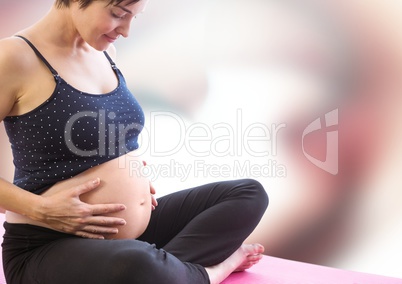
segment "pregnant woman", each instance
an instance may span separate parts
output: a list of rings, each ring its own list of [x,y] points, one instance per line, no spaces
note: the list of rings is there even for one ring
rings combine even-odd
[[[258,244],[242,244],[259,222],[268,204],[268,197],[259,182],[248,179],[213,183],[186,190],[182,190],[155,200],[155,190],[146,178],[129,172],[132,163],[145,164],[136,153],[138,136],[144,124],[144,115],[140,106],[128,89],[122,74],[114,63],[115,53],[113,42],[120,36],[127,37],[132,19],[145,8],[148,0],[56,0],[49,12],[39,22],[11,37],[0,41],[0,120],[4,122],[12,147],[15,169],[13,185],[0,178],[0,207],[6,209],[5,235],[2,249],[5,275],[9,284],[41,283],[57,284],[70,283],[146,283],[159,284],[220,283],[231,273],[249,268],[261,259],[264,248]]]

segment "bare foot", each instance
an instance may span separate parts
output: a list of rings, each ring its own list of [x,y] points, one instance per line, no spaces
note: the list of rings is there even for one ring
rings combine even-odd
[[[246,254],[246,258],[244,260],[233,272],[240,272],[250,268],[251,267],[256,264],[261,260],[263,256],[262,253],[264,252],[264,248],[262,245],[258,244],[253,244],[249,245],[244,245],[238,249],[243,249]]]
[[[218,284],[228,277],[232,272],[236,272],[243,271],[249,268],[258,263],[261,258],[264,251],[264,247],[259,244],[244,244],[226,260],[219,264],[211,267],[207,267],[206,270],[209,276],[211,284]]]

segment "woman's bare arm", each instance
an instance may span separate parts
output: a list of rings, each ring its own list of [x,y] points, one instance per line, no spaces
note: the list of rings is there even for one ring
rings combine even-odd
[[[51,228],[84,237],[93,238],[103,238],[100,233],[112,233],[116,231],[116,226],[124,224],[126,222],[119,218],[101,216],[110,213],[118,212],[125,209],[125,206],[121,204],[99,204],[91,205],[80,201],[80,195],[96,188],[99,184],[99,180],[91,181],[48,197],[33,194],[20,188],[1,178],[0,179],[0,208],[20,214],[49,225]],[[14,39],[5,39],[0,41],[0,123],[14,108],[19,107],[20,99],[24,92],[24,74],[28,74],[29,62],[24,55],[24,50],[20,50],[18,45]]]

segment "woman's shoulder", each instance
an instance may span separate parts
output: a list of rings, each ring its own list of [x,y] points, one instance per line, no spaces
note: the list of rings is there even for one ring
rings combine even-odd
[[[6,72],[9,74],[13,72],[18,72],[18,74],[22,75],[24,71],[28,71],[34,62],[35,56],[29,56],[30,48],[23,40],[17,37],[9,37],[0,40],[0,74]]]
[[[10,112],[14,104],[18,100],[20,92],[22,89],[24,81],[30,73],[35,63],[34,60],[34,56],[29,56],[29,50],[20,39],[13,37],[0,39],[0,84],[1,88],[0,93],[0,122]]]

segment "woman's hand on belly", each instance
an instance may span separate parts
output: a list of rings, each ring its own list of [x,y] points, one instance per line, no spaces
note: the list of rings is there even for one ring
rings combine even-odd
[[[155,209],[158,204],[158,203],[154,195],[156,194],[156,191],[151,182],[149,183],[150,185],[150,190],[151,196],[152,210],[156,210]]]
[[[61,191],[64,191],[97,177],[101,177],[101,185],[93,190],[80,194],[79,200],[85,204],[92,204],[96,206],[102,206],[102,204],[121,204],[125,205],[126,209],[121,211],[109,212],[104,211],[96,214],[101,214],[105,219],[106,217],[122,219],[127,223],[124,226],[117,224],[118,232],[110,232],[109,224],[105,224],[105,228],[96,223],[85,223],[86,225],[80,234],[84,233],[85,238],[89,234],[102,235],[106,239],[136,238],[142,234],[148,225],[152,210],[157,205],[156,201],[153,197],[154,189],[147,178],[142,175],[141,167],[146,166],[139,158],[134,155],[127,154],[115,159],[111,160],[98,166],[89,169],[70,179],[58,183],[42,195],[45,196],[51,196]],[[92,217],[100,217],[93,214],[87,217],[82,221],[92,220]]]
[[[54,191],[50,194],[44,194],[42,207],[37,220],[55,230],[87,238],[104,239],[104,234],[114,234],[118,233],[117,226],[126,225],[125,219],[105,215],[119,212],[125,210],[126,206],[122,204],[89,204],[81,201],[79,196],[89,193],[100,185],[100,181],[98,178],[65,190]]]
[[[135,171],[145,165],[137,157],[127,154],[118,158],[89,169],[71,178],[57,183],[41,195],[42,199],[41,205],[34,216],[28,217],[8,211],[6,218],[7,222],[14,223],[26,223],[45,227],[59,231],[87,238],[111,239],[118,238],[136,238],[142,234],[148,225],[152,210],[158,205],[154,196],[155,190],[149,180],[141,175],[141,171]],[[98,177],[103,177],[100,181]]]
[[[156,194],[156,191],[151,182],[149,182],[150,190],[152,201],[152,209],[155,210],[155,209],[158,204],[156,199],[154,195]],[[147,164],[146,161],[142,161],[144,168]]]

